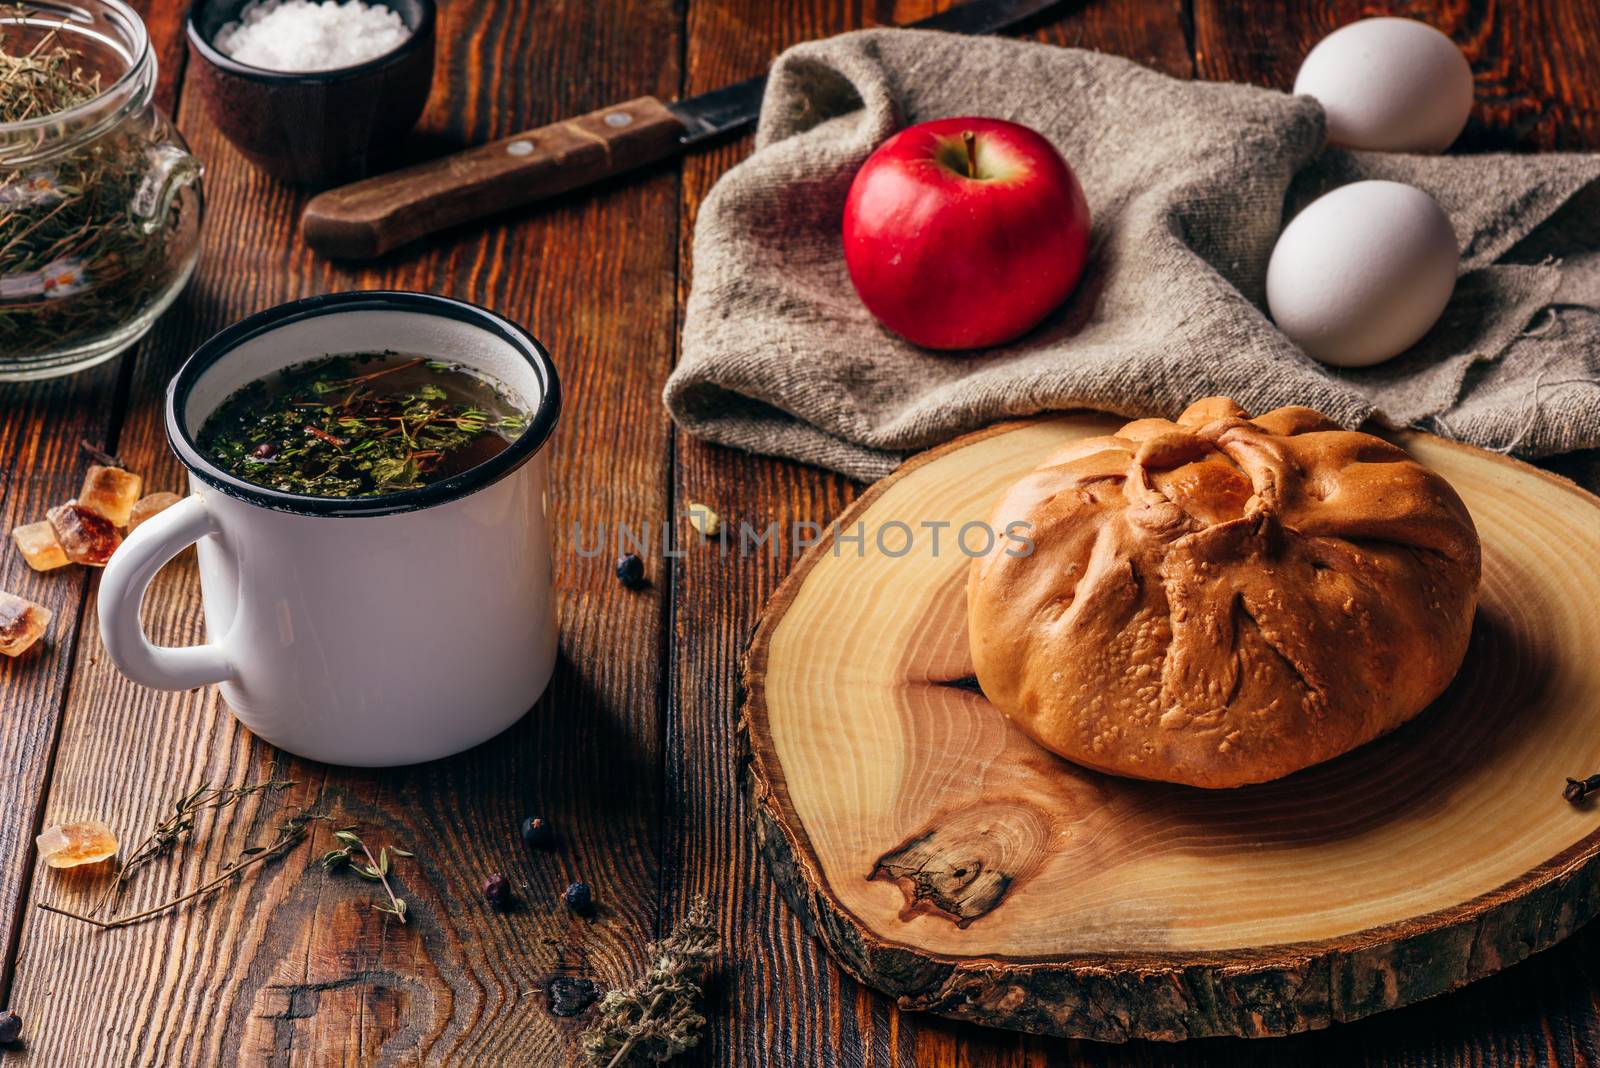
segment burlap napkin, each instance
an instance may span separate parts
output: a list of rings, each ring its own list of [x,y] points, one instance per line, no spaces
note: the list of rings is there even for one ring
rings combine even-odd
[[[1222,392],[1255,412],[1286,404],[1309,404],[1352,427],[1370,416],[1393,425],[1417,425],[1493,448],[1535,456],[1600,444],[1600,211],[1600,156],[1560,154],[1426,157],[1323,151],[1323,117],[1315,101],[1248,86],[1175,80],[1114,56],[1002,39],[886,30],[850,34],[790,49],[772,67],[754,154],[722,178],[699,211],[681,362],[667,383],[664,400],[680,426],[712,441],[816,464],[867,480],[887,473],[908,453],[1006,417],[1084,406],[1126,415],[1175,414],[1196,397]],[[1033,333],[1000,350],[951,356],[919,350],[882,330],[858,302],[843,264],[839,233],[844,198],[857,167],[890,133],[909,123],[958,114],[997,116],[1028,124],[1057,145],[1079,174],[1094,217],[1091,261],[1076,295]],[[1310,360],[1273,327],[1263,310],[1264,270],[1282,222],[1320,192],[1360,178],[1392,178],[1434,194],[1453,219],[1462,251],[1462,275],[1445,317],[1414,350],[1373,370],[1340,373]]]

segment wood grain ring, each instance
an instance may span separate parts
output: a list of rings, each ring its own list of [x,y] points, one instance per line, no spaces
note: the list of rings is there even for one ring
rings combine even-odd
[[[1600,554],[1593,552],[1600,500],[1561,478],[1495,454],[1415,433],[1395,439],[1452,480],[1472,508],[1485,542],[1484,605],[1467,664],[1450,692],[1408,727],[1353,754],[1273,784],[1220,793],[1112,779],[1055,760],[1010,730],[1001,755],[946,774],[932,810],[895,811],[928,777],[928,745],[917,778],[891,782],[894,803],[852,821],[871,848],[840,849],[836,810],[894,758],[894,732],[834,745],[851,780],[828,773],[823,804],[804,792],[808,825],[790,787],[800,763],[787,716],[802,718],[801,731],[825,735],[878,715],[863,704],[830,710],[824,678],[843,662],[792,667],[773,654],[787,621],[799,635],[819,606],[796,602],[831,579],[821,568],[864,565],[833,553],[838,530],[852,531],[911,478],[953,494],[964,476],[1001,483],[1035,463],[1050,444],[1117,425],[1099,416],[1072,415],[1000,424],[917,456],[867,491],[800,561],[770,601],[746,652],[741,723],[750,756],[745,780],[761,850],[790,907],[850,973],[909,1007],[987,1025],[1109,1041],[1287,1034],[1351,1020],[1429,997],[1487,975],[1560,941],[1600,911],[1596,814],[1561,801],[1562,777],[1600,768],[1600,668],[1585,643],[1600,638]],[[915,829],[976,805],[994,805],[1016,856],[1030,832],[1012,811],[1043,811],[1099,797],[1062,838],[1068,842],[1100,812],[1122,812],[1031,863],[1046,869],[1019,891],[990,882],[974,896],[935,900],[884,866],[927,845]],[[1208,926],[1207,912],[1229,904],[1179,880],[1143,914],[1159,931],[1120,921],[1013,924],[1031,892],[1030,913],[1082,918],[1099,871],[1117,872],[1129,853],[1193,879],[1232,864],[1255,877],[1238,922]],[[1258,857],[1323,865],[1370,840],[1384,849],[1385,865],[1321,866],[1286,888],[1260,878]],[[958,685],[917,706],[918,727],[939,717],[999,716],[976,692]],[[887,629],[941,631],[933,659],[957,683],[949,628],[890,614]],[[804,632],[807,655],[829,655],[827,631],[850,626],[831,618]],[[892,597],[853,574],[868,601],[912,603],[907,586]],[[1206,941],[1252,925],[1252,908],[1269,938]],[[1069,870],[1071,893],[1045,894],[1052,864]],[[1412,897],[1435,906],[1368,924]],[[1444,705],[1501,702],[1464,718]],[[918,578],[948,599],[960,584]],[[808,686],[805,702],[787,701],[794,678]],[[1346,889],[1347,931],[1332,907]],[[1224,828],[1213,846],[1194,829]],[[1205,809],[1216,824],[1183,820]],[[1514,656],[1482,655],[1509,642]],[[1137,881],[1106,884],[1131,893]],[[1008,923],[1034,933],[1013,938]]]

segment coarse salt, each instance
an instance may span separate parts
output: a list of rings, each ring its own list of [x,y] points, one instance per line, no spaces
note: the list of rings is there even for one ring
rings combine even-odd
[[[300,72],[336,69],[360,64],[395,50],[409,38],[411,31],[397,13],[382,4],[368,4],[358,0],[323,0],[252,0],[241,11],[239,20],[224,24],[212,40],[215,48],[244,64],[284,72]]]

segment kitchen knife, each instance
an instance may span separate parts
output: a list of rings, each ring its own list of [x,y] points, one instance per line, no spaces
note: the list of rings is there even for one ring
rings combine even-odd
[[[754,124],[767,78],[761,76],[668,105],[647,96],[321,193],[308,202],[302,217],[302,236],[315,251],[332,258],[368,260],[436,231],[552,196],[670,157],[702,142],[740,132]],[[914,28],[986,35],[1010,27],[1055,5],[1061,0],[973,0],[910,25]]]

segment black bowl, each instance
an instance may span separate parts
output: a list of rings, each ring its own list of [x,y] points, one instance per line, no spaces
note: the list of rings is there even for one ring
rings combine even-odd
[[[395,50],[356,66],[309,72],[280,72],[244,64],[218,51],[211,42],[223,25],[236,19],[248,0],[195,0],[186,26],[191,58],[188,77],[202,97],[216,126],[252,163],[273,176],[303,185],[327,186],[361,178],[393,154],[422,111],[431,87],[434,59],[436,11],[434,0],[383,0],[411,29],[411,36]]]

